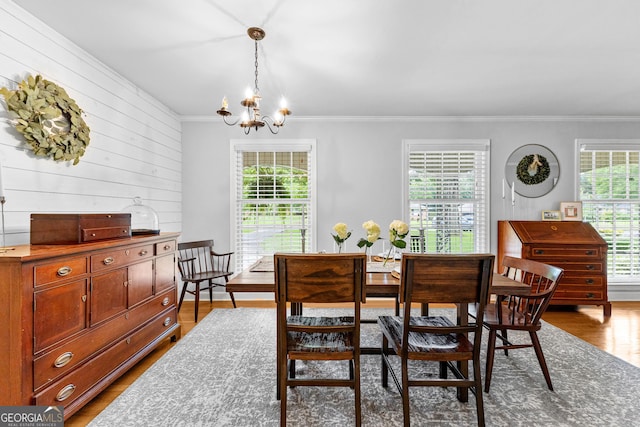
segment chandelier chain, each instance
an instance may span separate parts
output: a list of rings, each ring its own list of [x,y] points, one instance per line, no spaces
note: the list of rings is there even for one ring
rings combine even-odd
[[[255,42],[255,94],[259,94],[258,79],[258,44],[256,40]]]

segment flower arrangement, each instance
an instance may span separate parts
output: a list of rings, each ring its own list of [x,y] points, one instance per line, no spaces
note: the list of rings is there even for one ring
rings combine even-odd
[[[385,259],[384,266],[391,256],[391,252],[394,247],[397,248],[402,249],[406,248],[406,243],[403,239],[406,237],[409,232],[409,228],[407,224],[400,220],[393,220],[389,226],[389,238],[391,245],[388,255]]]
[[[348,229],[347,224],[343,223],[336,223],[332,229],[336,232],[335,236],[333,233],[332,235],[338,247],[338,253],[341,253],[344,242],[351,236],[351,232]]]
[[[367,249],[371,247],[376,241],[380,239],[380,233],[381,231],[379,225],[372,220],[370,220],[363,223],[362,228],[366,230],[367,234],[366,238],[361,238],[356,245],[360,248],[366,247]]]

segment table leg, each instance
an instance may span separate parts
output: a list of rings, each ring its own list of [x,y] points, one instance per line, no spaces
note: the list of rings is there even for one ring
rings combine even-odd
[[[461,304],[457,304],[458,308],[457,309],[458,325],[468,325],[468,304],[463,303]],[[468,393],[469,389],[466,387],[457,387],[457,397],[459,401],[464,402],[468,402]],[[457,362],[457,366],[461,373],[467,377],[468,377],[468,361],[461,361]]]

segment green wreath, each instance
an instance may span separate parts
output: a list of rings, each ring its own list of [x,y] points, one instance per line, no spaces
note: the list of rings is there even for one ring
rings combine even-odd
[[[30,76],[19,84],[17,90],[9,90],[5,87],[0,88],[0,92],[4,97],[10,116],[17,131],[24,136],[28,145],[36,156],[50,157],[57,161],[68,161],[73,160],[73,165],[77,164],[90,142],[89,129],[82,117],[82,111],[73,99],[71,99],[63,88],[39,76]]]
[[[516,173],[519,180],[526,185],[535,185],[543,182],[550,176],[550,167],[548,162],[544,156],[537,154],[531,154],[523,157],[518,164],[516,169]]]

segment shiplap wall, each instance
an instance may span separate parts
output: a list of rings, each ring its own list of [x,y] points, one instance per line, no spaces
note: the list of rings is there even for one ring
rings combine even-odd
[[[161,231],[182,231],[181,203],[182,169],[181,124],[178,116],[158,101],[9,0],[0,0],[0,86],[13,90],[26,76],[38,74],[64,88],[85,112],[84,118],[90,128],[91,142],[79,164],[74,166],[69,162],[56,162],[49,158],[35,157],[23,142],[23,138],[9,122],[5,103],[0,95],[0,161],[6,198],[4,213],[6,245],[29,243],[29,218],[31,213],[93,213],[116,212],[133,203],[133,197],[140,196],[144,203],[158,211]]]

